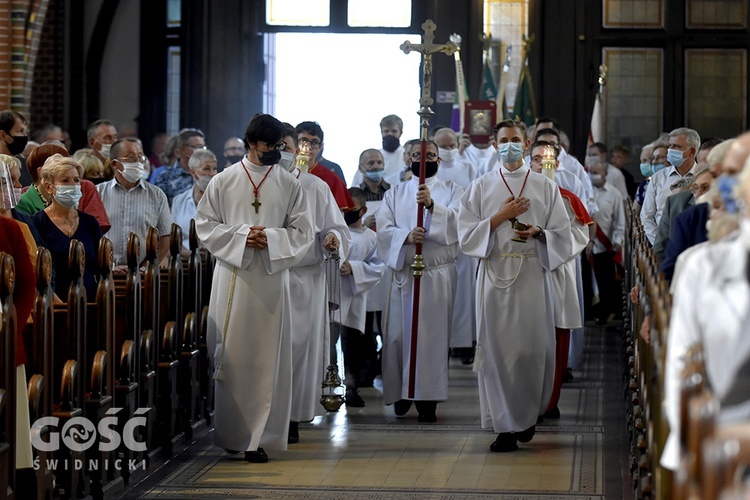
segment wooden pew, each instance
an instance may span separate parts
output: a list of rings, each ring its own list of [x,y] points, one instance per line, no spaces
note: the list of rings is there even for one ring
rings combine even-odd
[[[138,347],[139,353],[138,378],[139,388],[139,405],[140,411],[146,411],[142,414],[146,419],[146,425],[139,429],[142,441],[146,444],[149,451],[148,458],[151,464],[159,454],[154,437],[157,415],[156,410],[157,372],[156,368],[159,352],[156,334],[161,313],[159,309],[160,279],[160,272],[158,258],[159,249],[158,232],[155,227],[149,227],[146,238],[146,259],[144,266],[142,285],[143,292],[142,296],[141,339]]]
[[[3,350],[0,360],[0,499],[14,499],[16,490],[15,453],[16,411],[16,363],[17,335],[15,310],[12,298],[16,278],[13,258],[4,252],[0,252],[0,344]]]
[[[97,257],[97,270],[98,282],[94,304],[89,304],[89,327],[88,344],[90,349],[96,352],[94,359],[85,361],[92,364],[92,371],[90,379],[89,393],[85,403],[85,416],[93,421],[98,422],[106,418],[117,418],[108,416],[108,412],[113,408],[116,364],[114,357],[116,350],[115,325],[115,293],[112,272],[114,258],[112,242],[104,236],[100,241]],[[91,480],[91,491],[95,499],[113,495],[124,488],[123,478],[116,466],[117,453],[109,450],[99,451],[99,444],[104,441],[100,435],[96,445],[87,451],[87,461],[90,465],[92,460],[99,466],[88,470]]]
[[[32,324],[25,329],[24,339],[27,346],[27,374],[31,374],[28,386],[30,417],[33,432],[37,432],[39,440],[49,442],[49,428],[45,426],[36,431],[33,425],[38,419],[52,414],[52,402],[55,383],[60,377],[55,377],[53,359],[55,352],[53,313],[53,293],[51,284],[52,266],[51,253],[45,248],[41,247],[37,249],[36,262],[36,294],[34,308],[32,312]],[[28,484],[24,496],[44,500],[52,497],[54,489],[54,472],[48,465],[54,456],[52,452],[31,448],[39,465],[34,475],[34,484]]]
[[[182,288],[183,295],[182,302],[185,314],[183,326],[180,360],[180,402],[183,428],[188,437],[192,437],[194,430],[194,425],[198,425],[203,417],[200,379],[201,375],[198,329],[200,325],[200,318],[202,298],[202,265],[198,249],[198,243],[194,220],[191,220],[190,237],[191,252],[187,260],[187,266],[182,268],[181,276],[184,280]],[[170,277],[174,268],[178,263],[182,267],[182,232],[180,226],[174,224],[172,233],[170,237]]]

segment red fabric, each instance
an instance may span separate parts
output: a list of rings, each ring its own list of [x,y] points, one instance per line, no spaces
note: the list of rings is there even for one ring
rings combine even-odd
[[[573,193],[561,187],[558,187],[563,198],[566,198],[569,202],[578,220],[584,225],[592,225],[594,222],[581,200]]]
[[[348,210],[354,208],[354,203],[345,185],[337,175],[319,163],[309,171],[311,174],[319,177],[328,184],[338,205],[341,210]]]
[[[94,184],[90,181],[85,179],[81,179],[81,185],[82,197],[79,203],[78,209],[83,212],[95,217],[101,228],[102,234],[105,234],[110,230],[111,224],[100,196]]]
[[[614,250],[613,245],[610,240],[598,225],[596,231],[596,236],[599,240],[612,255],[614,262],[619,265],[622,265],[623,260],[622,251],[615,253]]]
[[[15,261],[15,286],[13,294],[13,302],[16,310],[17,332],[16,366],[26,363],[27,359],[22,338],[22,333],[33,307],[35,296],[35,285],[36,279],[32,263],[29,256],[29,252],[21,229],[14,219],[4,217],[0,217],[0,252],[7,252]]]
[[[550,401],[546,411],[550,411],[558,405],[560,397],[563,378],[567,371],[567,367],[570,338],[570,330],[555,328],[556,336],[556,351],[554,377],[553,389]]]

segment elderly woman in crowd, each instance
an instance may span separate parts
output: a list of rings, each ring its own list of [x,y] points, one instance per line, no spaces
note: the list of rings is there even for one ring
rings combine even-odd
[[[746,335],[746,326],[750,321],[750,210],[750,161],[746,162],[740,175],[727,170],[725,161],[724,173],[716,181],[721,202],[714,205],[713,221],[722,221],[709,229],[710,243],[696,248],[686,257],[674,282],[674,296],[667,347],[665,391],[665,405],[671,431],[660,464],[675,471],[679,462],[679,446],[680,424],[679,416],[681,375],[686,365],[686,355],[691,348],[698,347],[702,350],[708,385],[720,402],[719,424],[748,420],[750,416],[750,394],[748,390],[750,368],[750,336]],[[737,139],[750,147],[750,133]],[[727,215],[735,212],[740,215],[734,224]]]
[[[196,206],[202,197],[208,183],[218,172],[217,159],[214,153],[206,149],[203,150],[197,149],[190,158],[188,164],[194,180],[193,187],[174,197],[172,205],[172,213],[174,221],[181,226],[183,235],[183,245],[184,249],[189,249],[189,239],[190,221],[195,217],[196,211]]]
[[[92,216],[76,209],[81,196],[81,176],[84,169],[71,158],[56,154],[46,160],[41,170],[41,190],[50,202],[48,206],[34,215],[34,222],[52,255],[53,265],[56,273],[55,292],[59,297],[67,297],[67,292],[73,276],[68,264],[69,247],[72,239],[80,241],[83,245],[86,257],[84,281],[88,297],[94,297],[96,290],[95,271],[97,263],[98,248],[102,233],[97,220]]]
[[[17,208],[30,215],[35,214],[49,205],[51,201],[41,187],[42,181],[39,171],[49,157],[58,154],[64,157],[70,156],[67,150],[56,141],[50,141],[34,149],[30,154],[27,160],[27,168],[33,180],[33,184],[23,194],[18,202]],[[84,178],[80,183],[82,196],[78,205],[78,209],[96,218],[103,233],[109,231],[111,225],[103,204],[94,184]]]

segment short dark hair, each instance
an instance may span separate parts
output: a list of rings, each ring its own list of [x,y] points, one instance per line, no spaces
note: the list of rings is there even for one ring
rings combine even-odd
[[[493,138],[497,139],[497,134],[501,128],[518,128],[522,133],[525,140],[527,137],[527,129],[526,124],[522,121],[517,121],[510,119],[506,119],[496,124],[493,130]]]
[[[94,137],[97,129],[101,126],[115,126],[110,120],[104,119],[100,119],[95,121],[88,126],[87,133],[87,139],[89,140]]]
[[[540,123],[550,122],[551,123],[553,128],[558,132],[562,129],[561,128],[560,124],[557,120],[553,118],[544,117],[540,117],[536,119],[535,124],[536,126]]]
[[[560,146],[552,143],[548,141],[537,140],[530,146],[529,151],[529,155],[536,148],[542,146],[552,146],[555,152],[555,158],[557,159],[559,155],[560,151]]]
[[[599,142],[595,142],[589,146],[589,148],[593,147],[597,149],[600,153],[604,153],[607,154],[607,149],[605,145],[603,143]]]
[[[0,130],[4,131],[10,135],[10,132],[15,125],[16,121],[19,120],[24,124],[27,124],[27,121],[23,115],[13,110],[8,109],[0,112]]]
[[[119,139],[113,143],[110,149],[110,159],[116,159],[119,155],[119,151],[123,146],[125,142],[132,143],[137,143],[140,147],[141,143],[137,138],[131,137],[124,137],[126,138]]]
[[[273,145],[277,144],[283,139],[285,132],[285,128],[281,121],[268,114],[255,114],[248,124],[243,138],[246,149],[249,149],[249,144],[262,141],[269,145]]]
[[[433,140],[429,139],[425,141],[425,142],[434,146],[435,148],[439,150],[439,148],[437,145]],[[420,140],[416,140],[416,142],[412,147],[412,154],[415,152],[414,149],[415,146],[419,145],[422,141]]]
[[[286,137],[288,136],[292,137],[295,146],[298,146],[298,140],[297,133],[294,126],[287,122],[282,122],[283,125],[285,129],[284,136],[282,137]]]
[[[390,125],[395,125],[399,127],[399,129],[403,131],[403,120],[398,116],[394,114],[385,116],[381,119],[380,124],[381,129],[382,127]]]
[[[184,129],[180,131],[179,135],[180,141],[180,146],[189,146],[189,140],[194,137],[200,137],[205,138],[204,134],[201,130],[193,128],[187,128],[189,129]]]
[[[544,129],[537,130],[536,133],[536,137],[538,137],[544,135],[552,135],[556,137],[559,144],[560,140],[560,136],[559,131],[552,128],[542,128]]]
[[[698,151],[702,151],[707,149],[711,149],[721,143],[725,140],[721,138],[709,138],[711,139],[707,139],[703,142],[701,144]]]
[[[320,138],[320,142],[324,142],[324,135],[323,131],[321,127],[317,122],[313,121],[304,121],[300,123],[295,127],[296,136],[301,133],[306,133]]]
[[[617,152],[621,153],[627,157],[629,158],[630,156],[630,150],[625,146],[621,144],[614,146],[610,151],[610,155]]]
[[[350,195],[352,199],[358,201],[361,206],[366,206],[366,197],[364,192],[361,188],[357,187],[350,187],[348,190]]]

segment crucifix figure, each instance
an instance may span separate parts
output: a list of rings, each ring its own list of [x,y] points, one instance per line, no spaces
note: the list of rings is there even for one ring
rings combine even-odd
[[[256,215],[258,212],[259,214],[259,207],[261,206],[261,202],[259,202],[258,198],[255,198],[254,202],[251,205],[254,207]]]
[[[455,43],[434,44],[434,32],[437,26],[432,20],[428,19],[421,25],[424,32],[421,44],[414,44],[407,40],[399,47],[406,55],[413,51],[421,53],[423,60],[423,73],[420,102],[421,107],[418,113],[421,118],[419,185],[425,184],[426,156],[426,149],[429,126],[429,118],[435,114],[430,107],[434,102],[431,95],[432,65],[432,55],[436,53],[443,53],[450,56],[454,54],[458,49]],[[421,275],[425,267],[422,254],[422,246],[420,242],[416,246],[414,260],[411,266],[414,278],[412,310],[412,328],[409,372],[408,397],[413,399],[415,388],[417,343],[418,333],[418,318]],[[417,227],[423,227],[424,207],[421,203],[417,205]]]

